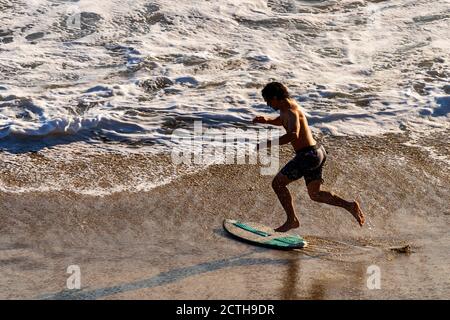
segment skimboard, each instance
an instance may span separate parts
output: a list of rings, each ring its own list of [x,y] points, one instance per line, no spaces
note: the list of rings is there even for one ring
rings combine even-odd
[[[272,228],[264,225],[252,222],[242,222],[237,220],[225,219],[223,222],[224,229],[233,236],[245,241],[262,246],[280,249],[288,249],[303,248],[307,246],[307,242],[300,236],[295,234],[283,233],[274,231]]]

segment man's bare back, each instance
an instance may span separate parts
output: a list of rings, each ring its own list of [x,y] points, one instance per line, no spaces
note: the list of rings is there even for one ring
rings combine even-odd
[[[308,125],[307,119],[300,107],[293,99],[288,99],[289,106],[289,110],[280,110],[280,119],[283,127],[288,131],[288,125],[291,117],[293,121],[299,121],[298,125],[299,129],[298,134],[298,138],[292,139],[291,144],[295,151],[299,150],[306,147],[316,145],[316,142]]]

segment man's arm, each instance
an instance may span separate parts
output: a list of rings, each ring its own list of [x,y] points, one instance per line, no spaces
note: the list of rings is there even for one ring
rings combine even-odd
[[[265,123],[273,125],[281,126],[282,124],[280,116],[277,116],[279,117],[273,119],[267,118],[264,116],[258,116],[253,119],[253,123]]]
[[[272,125],[281,126],[282,124],[282,122],[280,116],[277,117],[273,119],[269,119],[265,122]]]
[[[287,113],[288,121],[286,132],[286,134],[280,137],[279,140],[279,144],[281,145],[289,143],[295,139],[298,139],[300,132],[300,124],[299,117],[298,113],[291,110],[290,109]]]
[[[288,125],[286,130],[286,134],[285,134],[279,138],[278,143],[280,145],[286,144],[289,143],[295,139],[298,139],[300,131],[300,124],[299,117],[298,113],[289,110],[287,114],[288,120]],[[267,147],[270,148],[272,143],[272,141],[267,141]],[[258,146],[257,150],[258,148],[259,150],[259,144]]]

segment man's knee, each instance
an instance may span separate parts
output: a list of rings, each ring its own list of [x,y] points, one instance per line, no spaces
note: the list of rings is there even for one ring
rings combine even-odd
[[[320,191],[309,191],[308,193],[311,200],[319,202],[321,201],[321,198]]]
[[[284,185],[276,176],[272,181],[272,188],[276,191],[281,189],[285,187],[285,183]]]

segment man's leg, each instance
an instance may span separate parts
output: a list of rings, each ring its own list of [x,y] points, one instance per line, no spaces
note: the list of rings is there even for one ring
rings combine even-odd
[[[292,197],[287,187],[288,184],[293,181],[286,176],[279,172],[275,177],[272,182],[272,187],[277,195],[279,200],[283,207],[287,215],[287,221],[281,226],[274,230],[280,232],[285,232],[291,229],[299,227],[299,222],[294,210],[293,204]]]
[[[341,207],[345,209],[351,213],[362,227],[363,223],[364,225],[365,219],[364,215],[361,210],[358,202],[354,201],[350,202],[343,199],[337,195],[328,191],[321,190],[321,180],[315,180],[308,183],[307,187],[310,198],[315,201]]]

